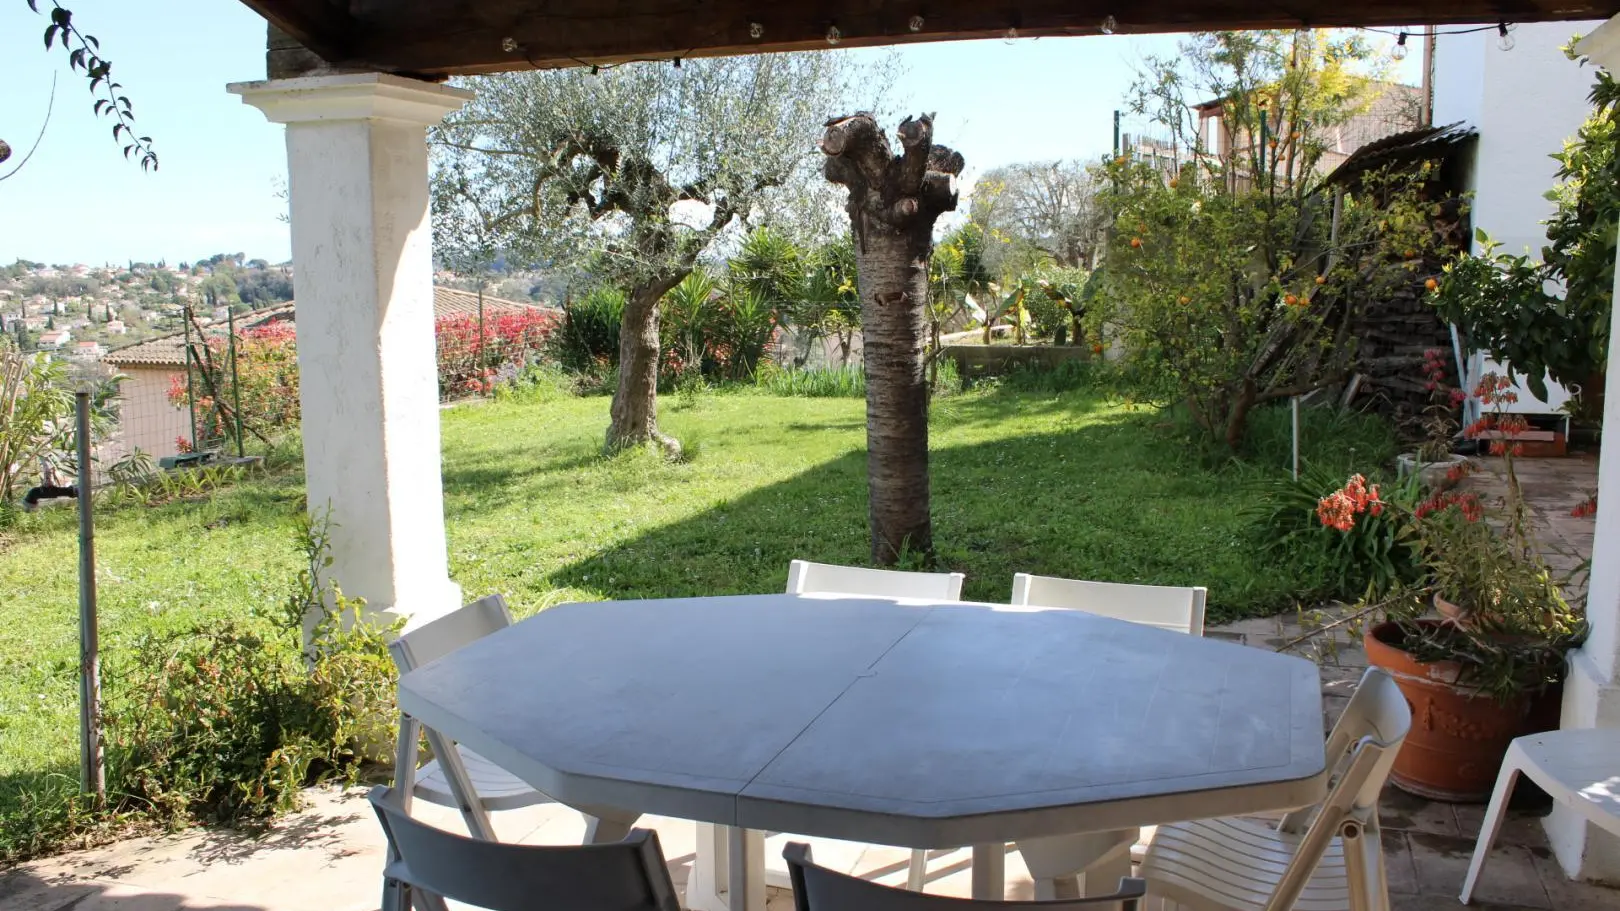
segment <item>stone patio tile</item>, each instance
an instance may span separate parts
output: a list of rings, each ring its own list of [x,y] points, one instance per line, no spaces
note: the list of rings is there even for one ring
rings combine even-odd
[[[1497,844],[1483,871],[1475,893],[1479,901],[1542,909],[1553,907],[1532,860],[1531,851],[1521,846]],[[1460,891],[1472,853],[1473,842],[1467,839],[1441,836],[1420,832],[1410,832],[1408,838],[1418,875],[1419,891],[1423,897],[1456,897]]]
[[[1419,881],[1415,863],[1406,834],[1402,832],[1385,830],[1382,834],[1382,845],[1385,858],[1386,873],[1390,894],[1417,894],[1419,890]]]
[[[1380,817],[1382,828],[1442,836],[1455,839],[1461,837],[1461,831],[1451,805],[1414,796],[1390,785],[1385,787],[1380,800]]]
[[[1540,848],[1531,850],[1532,862],[1549,897],[1552,907],[1558,911],[1613,911],[1620,908],[1620,890],[1568,879],[1550,851]]]
[[[1353,695],[1364,673],[1361,668],[1330,665],[1321,667],[1322,690],[1325,696],[1330,695],[1344,698],[1348,698]]]
[[[57,911],[85,899],[99,889],[98,884],[77,880],[63,874],[39,874],[30,865],[0,875],[0,907],[8,911]]]
[[[1541,821],[1542,815],[1514,811],[1510,809],[1497,837],[1497,843],[1519,845],[1534,849],[1543,849],[1547,847],[1546,835]],[[1458,803],[1453,808],[1462,837],[1476,840],[1483,823],[1485,804],[1462,805]]]
[[[1247,636],[1275,637],[1280,634],[1281,626],[1280,619],[1275,616],[1265,618],[1253,618],[1242,620],[1212,628],[1205,632],[1216,631]]]

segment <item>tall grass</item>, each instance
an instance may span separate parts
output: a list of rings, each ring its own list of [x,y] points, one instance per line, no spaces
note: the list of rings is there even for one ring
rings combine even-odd
[[[867,392],[863,368],[856,365],[797,370],[763,363],[757,372],[755,381],[757,388],[773,395],[820,398],[863,398]]]
[[[1375,414],[1342,411],[1335,407],[1316,407],[1302,406],[1300,410],[1300,461],[1343,478],[1356,471],[1372,476],[1381,468],[1393,463],[1399,445],[1391,424]],[[1280,471],[1290,470],[1292,461],[1292,434],[1290,408],[1286,403],[1255,410],[1251,416],[1245,446],[1245,455],[1255,464]]]

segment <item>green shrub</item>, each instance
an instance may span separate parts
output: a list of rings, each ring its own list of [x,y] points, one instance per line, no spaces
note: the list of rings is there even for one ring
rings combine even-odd
[[[624,292],[612,287],[603,286],[592,290],[580,300],[564,302],[562,328],[553,337],[556,359],[570,370],[592,373],[602,373],[618,360],[621,322],[626,301]]]
[[[397,715],[393,699],[397,675],[385,645],[392,630],[369,622],[345,623],[363,607],[363,599],[349,598],[325,574],[331,562],[327,520],[303,520],[298,529],[306,563],[281,606],[245,605],[239,614],[146,633],[125,652],[106,655],[104,714],[107,802],[102,808],[78,793],[77,776],[70,770],[53,771],[5,785],[13,790],[0,805],[0,862],[16,861],[73,843],[85,844],[131,826],[246,821],[266,818],[296,808],[302,788],[326,779],[356,779],[363,761],[392,745]]]
[[[394,703],[395,669],[385,647],[391,630],[369,622],[347,622],[364,610],[364,599],[349,598],[324,574],[331,563],[328,520],[305,520],[299,524],[306,563],[281,611],[250,610],[240,617],[209,621],[140,639],[117,688],[109,688],[108,748],[110,793],[163,819],[230,822],[268,817],[295,809],[304,786],[333,777],[355,780],[366,754],[392,742],[397,713]]]

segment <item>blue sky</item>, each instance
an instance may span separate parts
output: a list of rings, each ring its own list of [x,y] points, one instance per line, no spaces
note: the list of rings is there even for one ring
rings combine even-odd
[[[0,182],[0,264],[23,258],[55,263],[169,259],[170,263],[230,251],[281,262],[289,255],[287,228],[277,217],[286,204],[274,194],[286,171],[282,131],[223,89],[230,82],[263,78],[265,25],[243,5],[225,0],[166,0],[162,3],[132,3],[127,0],[72,0],[75,21],[98,38],[134,105],[141,134],[152,136],[163,165],[154,176],[125,161],[110,135],[111,120],[94,118],[84,77],[68,71],[61,51],[43,51],[44,17],[30,12],[24,0],[0,0],[0,85],[0,136],[14,147],[13,159],[0,168],[6,174],[38,136],[56,76],[55,107],[35,157],[18,174]],[[1100,155],[1112,145],[1112,117],[1143,55],[1172,51],[1178,36],[960,42],[914,46],[899,51],[906,70],[895,95],[909,110],[938,112],[935,137],[963,152],[971,174],[1012,161]],[[1405,67],[1415,75],[1415,53]]]

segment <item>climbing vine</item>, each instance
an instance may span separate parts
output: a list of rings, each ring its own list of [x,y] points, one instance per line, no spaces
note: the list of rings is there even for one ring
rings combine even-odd
[[[112,62],[100,54],[100,42],[95,36],[81,32],[74,22],[72,12],[53,0],[48,12],[50,21],[42,35],[47,51],[59,45],[68,56],[70,69],[87,77],[89,91],[96,97],[93,106],[95,115],[113,118],[112,133],[114,141],[122,143],[125,159],[138,159],[143,170],[157,171],[159,160],[152,146],[152,137],[138,135],[134,127],[135,120],[130,100],[123,92],[123,86],[111,78]],[[34,13],[40,13],[40,0],[24,0]]]

